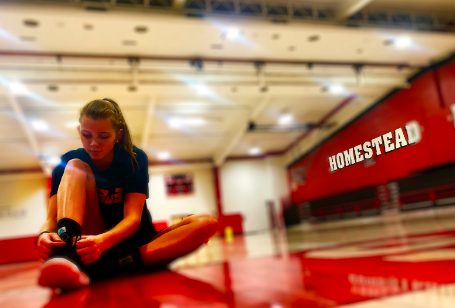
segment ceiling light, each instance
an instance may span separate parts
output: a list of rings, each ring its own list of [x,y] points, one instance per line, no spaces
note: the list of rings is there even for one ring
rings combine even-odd
[[[168,122],[169,126],[170,126],[174,128],[178,128],[184,126],[202,126],[206,125],[206,120],[202,118],[196,117],[188,117],[184,118],[176,117],[172,117]]]
[[[29,19],[25,19],[24,21],[23,19],[23,24],[28,27],[37,27],[39,26],[39,22],[37,20]]]
[[[219,50],[223,49],[223,45],[221,44],[212,44],[210,45],[211,49]]]
[[[160,160],[168,160],[170,157],[170,153],[166,152],[161,152],[157,154],[157,158]]]
[[[48,91],[55,92],[57,92],[59,89],[60,88],[56,85],[49,85],[48,87]]]
[[[61,159],[59,157],[55,156],[49,158],[48,157],[47,162],[49,165],[54,167],[60,164],[61,163]]]
[[[130,92],[136,92],[138,89],[139,88],[135,85],[131,85],[127,87],[127,90]]]
[[[194,126],[203,126],[207,123],[206,122],[204,119],[200,118],[186,118],[182,120],[185,125]]]
[[[231,27],[233,28],[228,28],[225,32],[225,37],[232,40],[237,38],[240,34],[240,30],[237,28]]]
[[[344,87],[342,85],[336,84],[335,85],[331,85],[329,89],[329,91],[333,94],[341,94],[345,92],[346,91]]]
[[[70,122],[66,122],[65,125],[66,128],[76,128],[79,124],[79,122],[77,121],[68,121]]]
[[[124,46],[134,46],[136,45],[136,41],[132,40],[123,40],[122,43]]]
[[[33,42],[37,39],[35,37],[31,36],[22,36],[19,38],[23,41]]]
[[[173,128],[178,128],[182,126],[183,125],[180,118],[171,118],[168,122],[169,126]]]
[[[257,147],[253,147],[255,148],[251,148],[249,151],[249,154],[252,155],[257,155],[261,153],[261,149]]]
[[[11,82],[8,87],[12,94],[16,95],[20,95],[24,94],[28,92],[26,88],[23,84],[15,82]]]
[[[309,36],[308,39],[309,42],[317,42],[320,38],[320,36],[318,35],[311,35],[313,36]]]
[[[49,127],[47,123],[43,120],[32,120],[31,123],[32,127],[37,131],[42,132],[48,130]]]
[[[394,44],[396,47],[401,49],[410,47],[412,44],[412,42],[411,38],[407,37],[400,37],[396,39],[395,38]]]
[[[210,90],[206,85],[202,84],[197,84],[199,85],[194,86],[197,95],[206,95],[210,93]]]
[[[148,30],[149,29],[145,26],[136,26],[135,29],[136,32],[139,33],[146,33]]]
[[[293,118],[292,114],[284,114],[279,117],[278,122],[281,125],[287,125],[291,123],[292,123],[293,119]]]

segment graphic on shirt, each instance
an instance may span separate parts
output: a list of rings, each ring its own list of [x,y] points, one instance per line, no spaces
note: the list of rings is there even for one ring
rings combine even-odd
[[[123,200],[123,188],[115,188],[114,193],[113,192],[112,194],[110,190],[102,189],[98,188],[98,199],[100,203],[109,204],[122,202]]]

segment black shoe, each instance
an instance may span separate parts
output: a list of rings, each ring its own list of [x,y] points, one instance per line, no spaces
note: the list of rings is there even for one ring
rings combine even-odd
[[[66,245],[56,250],[49,259],[49,260],[53,258],[63,258],[68,260],[72,262],[76,265],[81,269],[83,268],[83,265],[79,258],[76,251],[76,247],[77,241],[81,239],[81,236],[76,236],[74,240],[74,244],[72,243],[73,239],[65,241]]]

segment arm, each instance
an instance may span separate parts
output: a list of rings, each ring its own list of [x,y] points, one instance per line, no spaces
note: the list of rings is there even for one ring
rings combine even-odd
[[[57,196],[55,193],[49,200],[47,211],[47,217],[46,221],[41,228],[39,232],[46,231],[51,232],[40,235],[36,242],[37,246],[39,257],[45,261],[56,249],[65,245],[65,244],[59,237],[55,232],[57,221],[56,222],[57,212]]]
[[[45,222],[42,226],[40,230],[40,232],[45,231],[51,232],[55,232],[57,223],[57,194],[54,194],[49,200],[47,210],[47,218]]]
[[[141,193],[127,193],[125,198],[124,211],[124,219],[119,223],[115,227],[109,231],[99,235],[102,240],[103,244],[103,250],[106,250],[127,239],[133,235],[138,229],[141,222],[142,213],[146,197],[146,195]]]
[[[125,197],[124,210],[124,218],[114,228],[109,231],[99,235],[83,237],[83,239],[77,242],[76,247],[81,263],[82,261],[86,265],[97,261],[103,252],[132,236],[138,229],[140,225],[146,195],[141,193],[127,193]]]

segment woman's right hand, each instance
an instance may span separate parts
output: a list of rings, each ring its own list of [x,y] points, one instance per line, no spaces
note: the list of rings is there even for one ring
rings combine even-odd
[[[55,232],[53,233],[44,233],[40,235],[38,240],[37,247],[39,255],[40,258],[44,260],[48,259],[55,250],[66,245]]]

